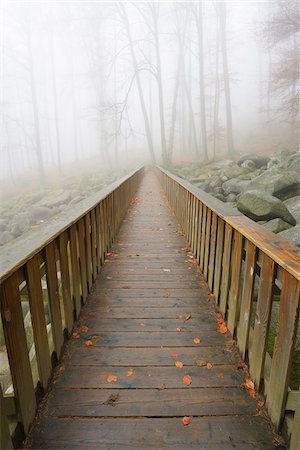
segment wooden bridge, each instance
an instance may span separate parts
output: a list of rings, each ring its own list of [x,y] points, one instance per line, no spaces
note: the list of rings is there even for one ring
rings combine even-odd
[[[10,254],[1,252],[1,313],[11,379],[1,392],[1,449],[18,447],[21,439],[26,438],[25,447],[43,449],[215,449],[271,449],[275,448],[274,431],[282,431],[289,441],[290,450],[300,450],[300,410],[299,373],[295,372],[295,346],[299,317],[300,262],[299,249],[163,169],[157,167],[154,172],[136,171],[89,199],[69,215],[31,236],[22,247],[15,245]],[[30,314],[33,336],[30,344],[24,318]],[[277,326],[271,325],[275,313]],[[28,300],[31,309],[23,308]]]

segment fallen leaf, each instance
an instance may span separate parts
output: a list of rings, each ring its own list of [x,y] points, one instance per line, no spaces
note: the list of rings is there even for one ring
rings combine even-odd
[[[82,333],[87,333],[89,330],[90,329],[86,326],[82,326],[79,328],[79,332]]]
[[[165,298],[170,298],[171,296],[170,292],[166,292],[164,295]]]
[[[200,339],[197,337],[196,336],[193,340],[193,341],[195,344],[199,344],[200,343]]]
[[[223,323],[218,325],[218,332],[222,333],[223,334],[227,332],[228,330],[227,326],[226,326],[225,322]]]
[[[175,351],[173,351],[172,353],[171,351],[171,356],[174,357],[178,357],[179,355],[179,353]]]
[[[206,366],[208,368],[206,369],[211,369],[213,366],[209,361]]]
[[[90,340],[85,340],[84,343],[84,345],[89,346],[93,346],[93,342]]]
[[[126,375],[127,377],[131,377],[134,373],[134,371],[131,367],[127,372]]]
[[[221,373],[219,373],[218,377],[223,380],[224,379],[224,375],[222,371]]]
[[[166,385],[164,384],[161,385],[157,387],[159,388],[156,389],[161,390],[162,390],[166,389]]]
[[[189,385],[192,383],[192,379],[190,375],[185,375],[182,379],[184,384]]]
[[[256,406],[258,410],[262,410],[263,409],[265,405],[265,401],[258,401],[256,404]]]
[[[118,377],[114,374],[111,373],[107,375],[106,380],[106,381],[110,383],[112,382],[116,382],[118,379]]]
[[[111,280],[113,278],[111,276],[107,276],[106,279]]]
[[[79,339],[80,337],[80,333],[76,332],[72,333],[72,338],[75,339]]]
[[[183,367],[183,363],[180,361],[176,361],[175,364],[176,367],[181,368]]]
[[[185,426],[189,425],[192,419],[192,416],[184,416],[182,420],[182,422]]]
[[[256,395],[255,390],[253,389],[249,389],[248,391],[250,396],[253,397],[257,396]]]
[[[145,324],[144,323],[140,323],[140,326],[145,327]]]
[[[248,379],[247,379],[245,383],[245,387],[248,389],[254,389],[254,384],[252,380]]]
[[[187,315],[184,319],[184,321],[189,321],[187,320],[191,319],[191,315]]]
[[[195,363],[196,365],[201,367],[202,366],[206,366],[207,364],[207,362],[206,361],[199,358],[200,359],[195,360]]]

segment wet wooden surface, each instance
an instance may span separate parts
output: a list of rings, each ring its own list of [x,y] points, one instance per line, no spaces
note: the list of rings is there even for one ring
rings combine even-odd
[[[235,348],[229,335],[218,332],[214,302],[189,250],[176,221],[165,202],[155,175],[147,173],[122,225],[117,239],[106,261],[92,293],[88,298],[56,374],[33,428],[29,443],[35,449],[166,449],[273,449],[272,434],[268,422],[257,410],[257,398],[252,398],[242,386],[247,376],[239,366]],[[182,423],[183,416],[193,416],[190,424],[186,426]],[[176,361],[184,363],[182,368],[174,366]],[[187,374],[191,383],[187,385],[183,380]]]

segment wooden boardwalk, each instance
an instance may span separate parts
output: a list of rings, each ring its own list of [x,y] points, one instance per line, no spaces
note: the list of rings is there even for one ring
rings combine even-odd
[[[218,331],[214,302],[180,231],[176,220],[166,205],[157,180],[153,174],[146,174],[137,196],[134,200],[92,293],[83,309],[72,338],[67,344],[63,358],[37,417],[29,442],[32,449],[152,449],[261,450],[274,448],[269,422],[257,411],[257,399],[251,397],[247,389],[241,387],[247,376],[239,366],[235,348],[230,337]],[[190,424],[185,426],[182,422],[183,416],[192,416]],[[184,363],[182,368],[175,366],[176,361]]]

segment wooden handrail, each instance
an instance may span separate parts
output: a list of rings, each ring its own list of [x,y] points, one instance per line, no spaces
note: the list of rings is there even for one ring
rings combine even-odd
[[[105,259],[106,252],[111,245],[119,226],[138,187],[142,176],[143,168],[141,167],[85,200],[68,212],[58,216],[43,227],[4,246],[0,251],[0,261],[1,299],[0,303],[1,315],[16,408],[15,419],[25,436],[36,413],[37,404],[41,393],[45,392],[52,373],[53,365],[60,356],[65,337],[71,333],[75,319],[79,316],[81,308],[87,297]],[[30,358],[24,320],[20,285],[24,301],[24,289],[28,294],[35,352],[35,359]],[[5,406],[7,397],[1,392],[1,423],[7,424]],[[46,320],[45,295],[47,295],[50,319]],[[49,329],[53,338],[50,346]],[[5,442],[7,442],[7,426],[5,430]],[[47,284],[46,292],[42,287]],[[38,378],[38,387],[34,381]],[[36,370],[33,366],[34,360],[36,364]]]
[[[299,408],[295,406],[300,403],[299,385],[293,390],[289,389],[290,377],[299,322],[300,296],[300,249],[292,245],[288,241],[259,225],[232,208],[166,170],[157,166],[156,172],[167,195],[168,200],[180,223],[202,272],[232,335],[236,337],[240,354],[249,365],[250,372],[257,390],[263,389],[269,414],[277,429],[281,429],[288,410],[295,413],[294,426],[290,427],[291,442],[295,442],[299,427],[295,421],[299,421]],[[268,351],[271,314],[278,304],[278,317],[277,330],[272,330],[276,336],[271,354]],[[275,297],[275,288],[280,290],[279,303]]]

